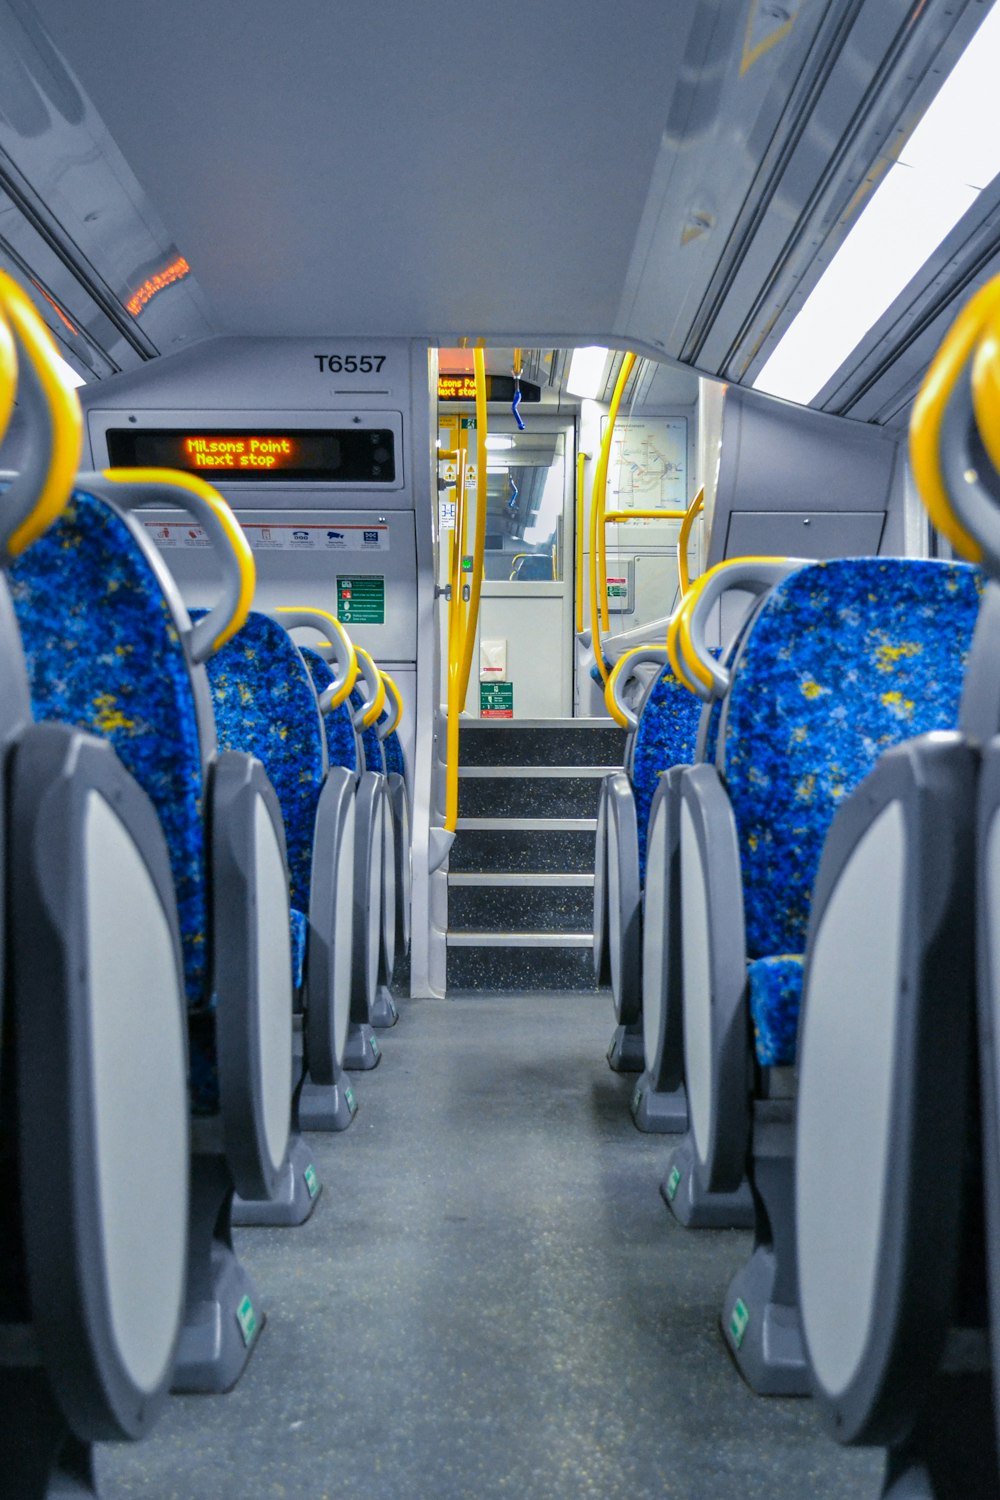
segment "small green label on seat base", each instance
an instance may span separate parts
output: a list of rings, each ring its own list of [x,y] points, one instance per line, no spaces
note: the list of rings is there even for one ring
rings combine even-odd
[[[676,1165],[672,1168],[666,1183],[666,1191],[668,1199],[671,1203],[674,1199],[682,1179],[682,1173]]]
[[[350,1086],[344,1087],[344,1097],[349,1110],[352,1115],[356,1112],[357,1106],[356,1099]]]
[[[245,1346],[249,1348],[257,1330],[257,1321],[250,1296],[245,1296],[237,1309],[236,1314]]]
[[[319,1192],[320,1188],[319,1180],[314,1167],[311,1163],[304,1169],[303,1176],[306,1184],[310,1199],[315,1199]]]
[[[639,1112],[643,1098],[643,1089],[637,1086],[633,1094],[631,1104],[632,1113],[635,1114]]]
[[[741,1347],[750,1319],[750,1312],[741,1298],[736,1301],[733,1308],[730,1320],[729,1330],[731,1338],[737,1350]]]
[[[373,1035],[370,1042],[372,1055],[376,1057],[380,1056],[380,1051],[378,1041]]]

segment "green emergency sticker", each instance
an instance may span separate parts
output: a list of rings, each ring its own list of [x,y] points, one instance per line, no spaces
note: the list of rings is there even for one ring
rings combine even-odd
[[[743,1301],[740,1297],[734,1305],[730,1319],[729,1330],[732,1341],[737,1350],[741,1347],[750,1319],[750,1313]]]
[[[480,683],[480,718],[513,718],[513,683],[508,681],[489,681]]]
[[[257,1330],[257,1318],[250,1297],[246,1295],[235,1312],[245,1346],[249,1347],[253,1340]]]
[[[682,1179],[682,1173],[676,1165],[671,1169],[666,1182],[666,1190],[667,1198],[671,1203],[674,1199]]]
[[[376,1038],[373,1035],[370,1040],[372,1055],[377,1058],[380,1054],[380,1050],[378,1042]]]
[[[337,576],[337,617],[343,624],[385,624],[385,581],[383,576],[367,575],[363,576]]]
[[[320,1183],[314,1167],[311,1163],[304,1169],[303,1176],[306,1184],[310,1199],[315,1199],[320,1191]]]
[[[356,1112],[357,1106],[356,1099],[350,1086],[344,1087],[344,1097],[350,1112],[352,1115]]]

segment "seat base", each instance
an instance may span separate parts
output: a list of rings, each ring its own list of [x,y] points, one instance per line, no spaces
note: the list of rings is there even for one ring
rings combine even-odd
[[[368,1023],[351,1021],[343,1061],[344,1068],[350,1071],[361,1071],[374,1069],[381,1062],[381,1050],[372,1028]]]
[[[720,1326],[735,1363],[749,1386],[759,1395],[801,1396],[810,1394],[811,1387],[802,1334],[799,1308],[796,1246],[794,1166],[795,1158],[794,1102],[791,1098],[755,1099],[749,1175],[755,1210],[755,1245],[750,1258],[732,1279],[726,1294]]]
[[[618,1072],[642,1072],[645,1066],[645,1062],[642,1019],[641,1015],[636,1021],[628,1025],[620,1024],[616,1027],[606,1054],[608,1063],[612,1070]]]
[[[0,1470],[3,1492],[22,1500],[81,1500],[98,1495],[93,1462],[93,1446],[72,1434],[51,1392],[51,1387],[41,1367],[11,1366],[0,1370],[0,1409],[4,1413],[0,1430]]]
[[[653,1085],[651,1073],[647,1069],[639,1079],[630,1099],[630,1111],[636,1128],[645,1133],[683,1134],[688,1128],[688,1117],[686,1091],[683,1084],[673,1090],[657,1090]]]
[[[735,1192],[710,1192],[704,1184],[692,1136],[687,1132],[670,1154],[665,1175],[660,1186],[661,1195],[677,1221],[687,1228],[752,1228],[755,1222],[754,1203],[748,1183],[744,1182]]]
[[[381,984],[373,1001],[370,1014],[372,1026],[382,1029],[386,1029],[396,1024],[398,1020],[398,1010],[387,985]]]
[[[357,1098],[348,1080],[341,1074],[337,1082],[330,1085],[320,1085],[312,1082],[307,1073],[299,1098],[299,1122],[302,1130],[313,1132],[345,1131],[352,1123],[358,1110]]]
[[[191,1208],[189,1226],[187,1303],[171,1388],[176,1393],[223,1393],[234,1387],[258,1342],[264,1319],[254,1283],[235,1253],[229,1224],[233,1185],[224,1156],[195,1153],[191,1159]]]
[[[764,1396],[805,1396],[811,1393],[810,1375],[805,1357],[798,1307],[774,1301],[775,1282],[779,1274],[773,1247],[760,1245],[733,1278],[726,1293],[720,1324],[725,1341],[743,1378],[756,1394]]]
[[[279,1178],[279,1183],[274,1196],[266,1200],[248,1200],[234,1194],[230,1223],[235,1227],[295,1227],[307,1221],[314,1209],[323,1187],[316,1173],[310,1148],[299,1133],[295,1132],[290,1139],[287,1158]]]

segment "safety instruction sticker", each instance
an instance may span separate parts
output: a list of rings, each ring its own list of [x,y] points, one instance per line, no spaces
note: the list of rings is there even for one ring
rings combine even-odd
[[[332,523],[299,525],[283,522],[245,524],[242,528],[251,549],[258,552],[267,552],[280,550],[301,551],[385,553],[391,549],[388,524]],[[203,527],[184,521],[165,523],[146,521],[146,527],[160,548],[207,547],[211,545]]]
[[[385,580],[381,575],[337,577],[337,618],[345,624],[383,624],[385,620]]]
[[[183,522],[164,524],[145,521],[145,527],[160,548],[209,548],[211,543],[204,528],[193,523]]]
[[[488,681],[480,683],[480,718],[513,718],[513,683],[509,681]]]

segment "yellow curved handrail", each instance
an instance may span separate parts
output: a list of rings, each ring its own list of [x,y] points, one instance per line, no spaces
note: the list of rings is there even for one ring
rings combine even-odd
[[[456,545],[453,554],[452,583],[448,637],[449,650],[446,754],[445,831],[454,832],[457,824],[458,796],[459,717],[465,707],[480,603],[485,545],[487,500],[487,418],[485,353],[480,345],[473,350],[476,391],[477,469],[476,523],[473,544],[470,596],[467,609],[461,595],[461,549]],[[464,486],[460,491],[460,515],[456,515],[456,535],[465,536]]]
[[[609,410],[607,425],[595,470],[591,496],[590,539],[590,590],[592,645],[602,680],[606,683],[609,673],[603,656],[601,632],[610,629],[607,602],[606,567],[606,541],[603,523],[606,498],[607,474],[613,435],[619,407],[628,380],[636,361],[636,354],[629,352],[625,357],[614,390]]]
[[[69,383],[52,337],[28,296],[12,277],[0,270],[0,306],[31,362],[49,408],[52,428],[50,452],[44,481],[32,510],[10,536],[6,548],[9,558],[17,557],[48,528],[65,507],[79,465],[83,442],[82,412],[76,389]]]
[[[16,344],[10,326],[4,317],[0,316],[0,443],[5,435],[15,406],[18,368]]]
[[[993,315],[1000,307],[1000,278],[995,278],[978,292],[962,310],[945,336],[925,376],[915,401],[910,424],[909,442],[911,463],[917,487],[932,523],[951,543],[960,555],[973,562],[982,561],[983,551],[978,541],[961,523],[954,512],[941,469],[940,458],[941,431],[946,407],[956,384],[980,337]],[[987,418],[982,438],[992,459],[991,444],[996,444],[995,419]],[[977,403],[977,421],[982,421]]]
[[[470,597],[465,619],[459,712],[465,708],[472,661],[475,627],[478,620],[482,583],[487,513],[488,454],[486,443],[488,418],[486,396],[485,354],[482,347],[476,347],[473,352],[476,393],[477,449],[476,522],[472,553],[473,558]]]
[[[688,549],[691,531],[697,515],[703,511],[705,490],[703,485],[699,490],[685,513],[678,537],[678,571],[680,587],[682,597],[687,593],[691,585],[688,561]]]
[[[373,698],[362,714],[362,724],[365,729],[373,726],[384,710],[386,695],[386,691],[381,671],[369,653],[363,648],[355,646],[356,656],[369,664],[378,683],[378,687]]]
[[[666,643],[668,658],[674,674],[684,685],[688,686],[688,673],[680,659],[679,637],[682,615],[692,608],[708,576],[707,572],[698,578],[683,597],[668,625]],[[703,680],[699,674],[698,681]]]
[[[383,737],[387,737],[397,730],[402,720],[404,709],[403,700],[397,685],[392,677],[381,670],[380,675],[388,690],[387,696],[391,699],[395,716],[390,724],[385,728]]]
[[[581,634],[584,628],[583,576],[584,554],[584,509],[585,505],[584,484],[585,464],[590,455],[581,450],[577,456],[576,491],[575,562],[574,592],[575,598],[575,626],[577,635]]]
[[[708,582],[731,568],[762,564],[785,563],[786,559],[773,556],[752,555],[726,559],[717,564],[699,577],[682,602],[675,615],[676,625],[673,636],[674,650],[680,657],[686,674],[710,691],[714,690],[714,681],[711,674],[696,654],[691,631],[691,621],[696,603]],[[669,637],[671,632],[668,628],[668,655],[676,672],[675,659],[670,653]]]
[[[607,709],[612,718],[622,727],[628,729],[630,725],[628,720],[621,710],[614,698],[615,686],[630,658],[635,655],[649,649],[649,645],[629,648],[614,664],[604,686],[604,696]]]
[[[683,520],[687,514],[686,510],[674,508],[657,508],[655,509],[644,509],[609,511],[605,511],[604,516],[605,524],[627,524],[632,521],[649,520]]]
[[[157,485],[186,490],[198,497],[210,510],[222,530],[229,545],[239,573],[239,591],[233,615],[212,643],[212,653],[216,652],[243,627],[252,606],[256,582],[255,562],[249,544],[229,505],[215,489],[199,476],[185,471],[154,467],[122,468],[102,470],[104,479],[110,483],[129,485]]]
[[[313,606],[279,606],[272,612],[276,615],[312,615],[322,620],[324,624],[321,628],[329,637],[329,629],[333,628],[345,643],[348,651],[348,671],[344,681],[330,700],[325,709],[327,713],[341,706],[348,698],[355,685],[360,669],[355,646],[341,621],[333,614],[321,608]],[[295,622],[303,624],[307,622]],[[295,628],[294,624],[289,628]]]

